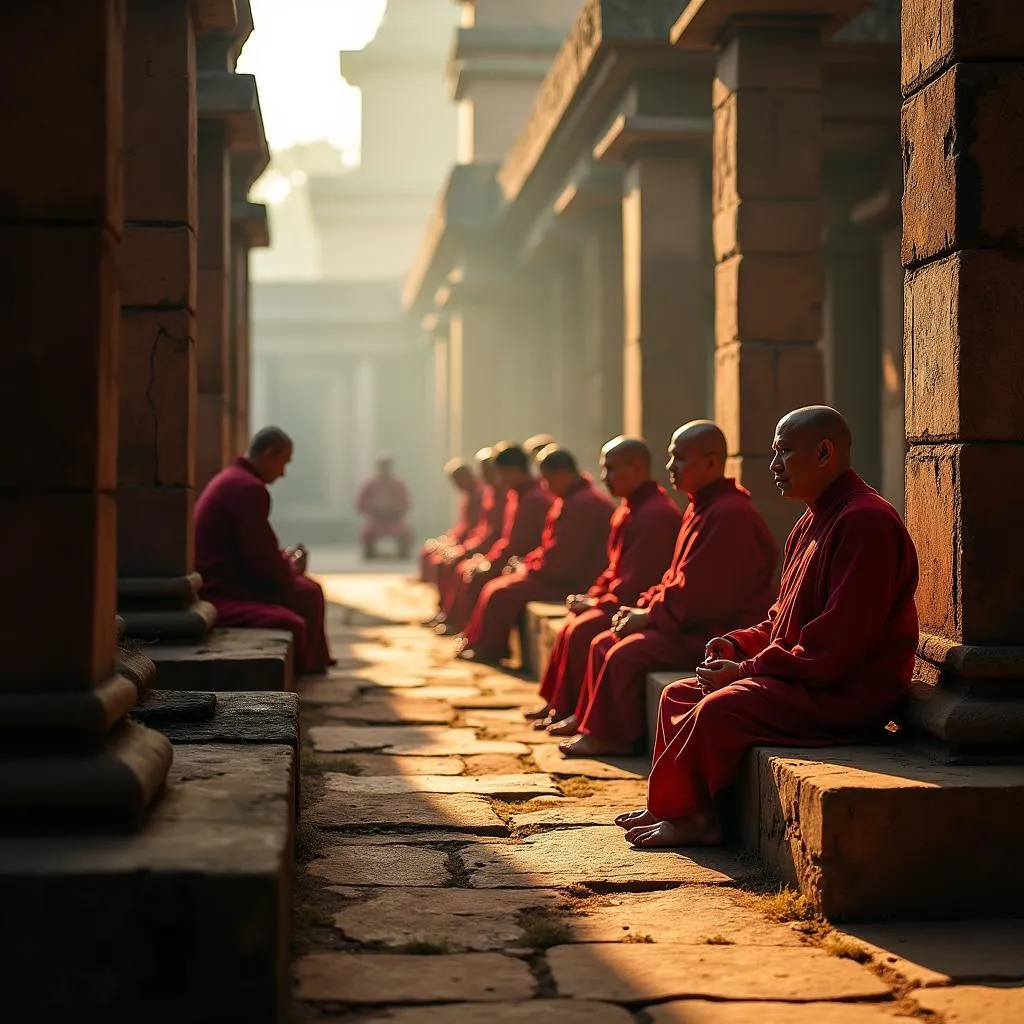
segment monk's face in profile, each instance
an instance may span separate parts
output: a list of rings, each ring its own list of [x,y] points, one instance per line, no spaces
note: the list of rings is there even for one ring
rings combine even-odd
[[[672,486],[677,492],[694,495],[714,478],[714,460],[707,453],[704,445],[699,441],[689,441],[684,437],[676,435],[669,449],[669,459],[666,466]]]
[[[636,459],[630,459],[621,452],[602,453],[600,464],[601,478],[611,495],[617,498],[627,498],[633,493],[646,475]]]
[[[834,443],[827,438],[823,438],[810,427],[790,424],[784,419],[777,428],[773,445],[774,456],[770,466],[776,486],[784,497],[809,503],[815,501],[836,475],[837,452]]]
[[[261,477],[266,484],[270,484],[286,475],[286,468],[292,458],[293,446],[289,444],[276,451],[268,450],[260,456],[256,467]]]

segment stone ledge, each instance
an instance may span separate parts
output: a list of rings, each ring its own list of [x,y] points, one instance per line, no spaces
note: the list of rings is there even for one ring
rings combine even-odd
[[[299,699],[297,694],[288,692],[252,691],[235,691],[218,694],[212,716],[192,720],[150,721],[149,726],[161,732],[176,745],[197,745],[217,743],[236,744],[267,744],[288,746],[297,751],[299,747]]]
[[[289,989],[288,948],[293,816],[293,751],[285,746],[219,746],[177,747],[165,793],[138,834],[0,840],[0,897],[6,910],[0,921],[0,940],[6,953],[0,964],[7,1019],[15,1020],[102,1019],[110,1024],[245,1021],[268,1024],[282,1019]]]
[[[796,885],[829,919],[918,918],[1024,914],[1024,880],[1019,869],[1019,851],[1024,840],[1024,767],[944,765],[895,743],[891,746],[836,747],[814,751],[759,747],[752,752],[739,793],[740,827],[744,842],[782,879]]]
[[[652,751],[657,728],[658,714],[662,692],[672,683],[693,675],[693,670],[679,670],[648,673],[646,687],[646,706],[648,737],[648,752]]]
[[[156,687],[163,690],[230,691],[294,691],[292,634],[284,631],[231,628],[214,629],[204,642],[196,644],[156,644],[146,648],[145,652],[157,665]]]
[[[524,671],[537,678],[541,678],[546,670],[555,636],[568,617],[564,603],[541,602],[529,602],[525,610],[521,627],[521,645]]]

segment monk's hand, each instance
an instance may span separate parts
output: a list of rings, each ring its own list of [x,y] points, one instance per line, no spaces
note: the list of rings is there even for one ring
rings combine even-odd
[[[597,599],[587,595],[570,595],[567,599],[567,609],[574,614],[580,614],[597,606]]]
[[[613,619],[612,630],[621,638],[643,630],[649,622],[650,613],[647,609],[631,608],[624,608],[619,611]]]
[[[288,554],[295,570],[300,575],[305,574],[308,561],[308,553],[304,546],[300,545],[298,547],[288,550]]]
[[[715,637],[708,641],[705,652],[705,663],[720,660],[730,660],[742,653],[732,639],[720,637]]]
[[[696,668],[696,675],[702,689],[708,693],[719,690],[735,682],[742,677],[739,663],[724,659],[718,659],[707,662],[703,665]]]
[[[442,546],[442,540],[437,538],[432,538],[425,541],[423,548],[424,552],[430,554],[437,552]]]
[[[502,570],[503,574],[512,574],[518,572],[522,564],[521,560],[518,556],[513,556],[508,561],[508,562]]]

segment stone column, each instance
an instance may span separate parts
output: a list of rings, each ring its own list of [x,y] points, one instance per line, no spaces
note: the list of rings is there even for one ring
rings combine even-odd
[[[120,438],[118,458],[118,570],[119,606],[129,637],[203,637],[215,621],[214,607],[195,598],[202,580],[194,573],[193,529],[196,390],[195,338],[196,272],[196,89],[195,32],[189,0],[128,0],[125,44],[124,185],[125,209],[120,344]]]
[[[907,522],[917,545],[922,572],[917,598],[922,630],[916,688],[908,712],[910,722],[956,747],[1009,748],[1024,741],[1024,637],[1019,594],[1024,562],[1016,489],[1024,474],[1024,353],[1019,338],[1024,311],[1024,219],[1019,138],[1024,130],[1024,22],[1017,6],[970,0],[949,0],[938,22],[932,2],[905,0],[903,11],[903,76],[902,147],[905,183],[903,204],[906,319]]]
[[[822,134],[822,34],[864,5],[858,0],[809,0],[788,6],[786,19],[773,19],[761,0],[697,0],[686,9],[672,36],[682,48],[714,47],[719,51],[713,90],[713,198],[716,316],[715,418],[728,435],[731,470],[752,493],[780,541],[788,532],[801,509],[777,495],[769,470],[771,442],[778,419],[793,408],[825,400],[821,347],[824,283],[821,222]]]
[[[4,198],[2,249],[9,254],[4,276],[7,335],[0,351],[0,420],[10,444],[0,505],[0,528],[9,540],[0,610],[5,626],[4,666],[0,692],[0,815],[6,826],[23,820],[50,831],[138,821],[165,779],[173,753],[166,737],[124,720],[138,696],[135,684],[115,672],[115,646],[118,426],[119,277],[123,226],[123,7],[112,0],[57,0],[47,4],[19,4],[5,13],[0,42],[0,109],[11,157],[0,164],[0,193]]]

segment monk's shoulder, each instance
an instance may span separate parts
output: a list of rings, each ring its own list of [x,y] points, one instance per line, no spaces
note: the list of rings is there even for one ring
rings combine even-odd
[[[763,526],[767,529],[766,521],[748,493],[737,490],[723,495],[709,507],[708,513],[725,522],[739,526]]]
[[[662,523],[678,527],[682,518],[682,513],[678,506],[666,495],[660,493],[636,510],[636,517],[648,524]]]
[[[839,510],[835,518],[831,532],[837,537],[845,537],[852,534],[867,537],[897,536],[900,540],[909,539],[909,534],[899,514],[891,504],[875,492],[866,492],[854,496]]]

